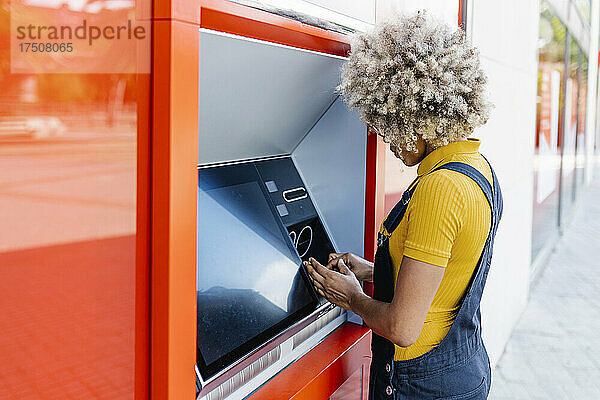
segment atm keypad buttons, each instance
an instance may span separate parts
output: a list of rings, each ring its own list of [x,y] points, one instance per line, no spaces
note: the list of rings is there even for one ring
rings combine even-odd
[[[277,205],[276,208],[278,212],[281,217],[287,216],[289,213],[285,204],[279,204],[281,205]]]
[[[276,185],[275,181],[266,181],[265,184],[269,193],[273,193],[278,191],[277,185]]]

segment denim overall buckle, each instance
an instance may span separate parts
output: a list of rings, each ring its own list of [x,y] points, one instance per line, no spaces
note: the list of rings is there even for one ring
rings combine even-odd
[[[380,232],[379,234],[378,232],[377,247],[381,247],[385,242],[385,241],[387,238],[387,236],[386,236]]]

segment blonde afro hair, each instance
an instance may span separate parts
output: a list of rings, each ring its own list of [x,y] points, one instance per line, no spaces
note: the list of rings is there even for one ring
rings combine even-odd
[[[343,66],[341,83],[338,88],[349,106],[358,109],[362,119],[388,142],[408,151],[416,151],[415,143],[420,136],[432,149],[469,136],[475,127],[485,124],[488,118],[491,105],[486,98],[485,88],[487,79],[480,65],[478,50],[467,41],[462,30],[453,28],[432,18],[423,11],[411,16],[398,16],[379,26],[372,32],[359,34],[354,38],[349,57]]]

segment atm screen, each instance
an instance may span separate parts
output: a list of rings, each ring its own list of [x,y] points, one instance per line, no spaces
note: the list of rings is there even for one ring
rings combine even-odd
[[[299,256],[282,222],[269,198],[254,164],[244,164],[199,170],[197,245],[197,365],[203,378],[207,379],[259,346],[314,310],[318,302],[316,294],[309,282]]]

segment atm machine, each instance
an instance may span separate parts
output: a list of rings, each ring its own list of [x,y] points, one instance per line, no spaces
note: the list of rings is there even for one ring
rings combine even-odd
[[[336,93],[343,57],[208,29],[199,28],[199,71],[197,235],[197,399],[242,399],[308,352],[343,323],[357,318],[317,295],[301,263],[310,256],[326,264],[328,254],[335,251],[350,251],[362,256],[364,252],[365,212],[365,183],[367,142],[366,127]]]

